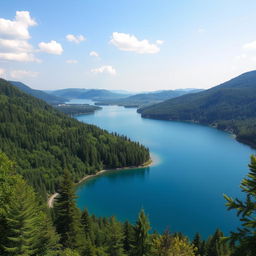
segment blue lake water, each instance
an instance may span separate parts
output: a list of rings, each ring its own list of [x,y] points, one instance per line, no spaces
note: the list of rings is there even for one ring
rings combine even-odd
[[[205,237],[214,232],[216,228],[221,228],[226,234],[237,227],[239,223],[235,213],[226,210],[223,192],[233,197],[242,196],[239,186],[242,178],[247,174],[250,154],[255,154],[255,150],[234,140],[231,135],[213,128],[188,123],[143,119],[134,109],[115,106],[107,106],[91,115],[82,115],[75,117],[80,121],[96,125],[109,131],[125,135],[149,147],[156,164],[149,168],[118,171],[111,171],[102,175],[89,180],[77,189],[77,203],[80,208],[88,208],[89,212],[99,216],[110,216],[114,215],[121,221],[128,220],[135,223],[139,209],[144,208],[149,217],[152,229],[161,232],[168,228],[173,232],[179,231],[191,237],[198,231]]]

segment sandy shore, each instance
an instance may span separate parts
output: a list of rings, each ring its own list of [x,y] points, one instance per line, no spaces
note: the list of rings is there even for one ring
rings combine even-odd
[[[151,166],[155,163],[154,162],[151,157],[150,160],[146,162],[142,165],[138,166],[127,167],[111,169],[107,170],[101,170],[95,173],[96,174],[88,175],[84,176],[76,185],[78,185],[91,178],[101,175],[106,172],[109,171],[118,171],[122,170],[135,169],[146,168]],[[50,195],[48,199],[47,204],[49,208],[53,208],[55,198],[60,194],[56,193],[53,193],[55,194]]]

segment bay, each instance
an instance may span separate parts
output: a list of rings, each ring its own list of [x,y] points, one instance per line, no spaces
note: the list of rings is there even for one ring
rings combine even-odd
[[[210,127],[194,124],[178,122],[144,119],[132,108],[127,108],[116,106],[104,106],[103,109],[89,115],[81,115],[76,117],[79,121],[97,125],[101,128],[124,135],[149,147],[155,164],[149,168],[117,171],[109,171],[100,176],[90,179],[78,187],[77,192],[78,197],[77,204],[82,210],[85,206],[90,213],[99,216],[116,216],[118,220],[123,221],[128,220],[134,223],[141,208],[143,208],[149,217],[152,229],[161,232],[168,228],[173,232],[181,232],[190,237],[199,231],[205,238],[219,228],[227,234],[238,226],[239,222],[234,212],[227,211],[225,206],[224,193],[234,197],[242,197],[239,185],[242,178],[247,174],[250,155],[256,151],[243,144],[239,143],[229,134]],[[74,99],[71,103],[77,103]]]

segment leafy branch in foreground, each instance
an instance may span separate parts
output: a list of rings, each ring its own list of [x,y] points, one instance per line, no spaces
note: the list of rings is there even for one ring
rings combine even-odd
[[[242,192],[246,193],[246,199],[242,200],[238,199],[233,199],[225,194],[224,196],[227,201],[226,205],[228,208],[228,210],[236,210],[242,224],[242,228],[238,228],[237,232],[231,232],[230,242],[237,245],[237,255],[241,255],[250,256],[256,255],[256,156],[251,156],[251,162],[249,166],[250,171],[246,178],[242,179],[241,186]]]

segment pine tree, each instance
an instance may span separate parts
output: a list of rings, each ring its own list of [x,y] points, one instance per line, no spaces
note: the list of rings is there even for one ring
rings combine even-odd
[[[74,184],[72,181],[71,174],[65,169],[59,192],[59,196],[56,203],[56,218],[55,222],[57,231],[60,236],[60,242],[64,248],[67,248],[81,250],[83,245],[82,226],[80,220],[80,214],[79,210],[76,206],[75,201],[76,196],[75,195]]]
[[[212,237],[209,238],[207,246],[207,256],[226,256],[230,255],[229,252],[227,245],[223,239],[224,235],[219,229],[217,229]]]
[[[238,254],[235,255],[245,255],[251,256],[256,255],[256,195],[256,156],[251,156],[251,162],[249,166],[250,171],[246,178],[243,179],[240,186],[242,190],[246,195],[246,200],[241,200],[237,199],[233,200],[232,198],[225,195],[224,196],[227,201],[226,205],[229,210],[235,209],[237,211],[237,215],[240,216],[240,220],[242,223],[242,227],[238,228],[238,232],[231,232],[230,240],[232,245],[235,245],[235,241],[239,243],[237,250]]]
[[[134,239],[134,230],[132,225],[127,221],[126,221],[123,226],[123,247],[126,254],[129,254],[132,248],[132,242]]]
[[[122,230],[122,226],[118,223],[114,217],[111,217],[108,229],[109,230],[108,239],[108,247],[107,251],[109,255],[110,256],[122,256],[124,255],[123,248],[122,240],[123,240]]]
[[[197,249],[196,255],[199,256],[197,255],[202,256],[204,255],[201,255],[201,248],[202,244],[201,237],[199,233],[196,233],[192,243],[193,243],[193,244]]]
[[[32,189],[21,179],[13,188],[15,198],[14,196],[9,203],[6,217],[8,228],[7,238],[8,242],[4,246],[5,251],[11,255],[32,255],[37,252],[39,233],[38,234],[39,214],[40,212],[36,203],[35,195]]]
[[[150,244],[148,231],[150,230],[150,225],[148,219],[145,214],[144,210],[142,209],[139,214],[138,219],[135,226],[134,231],[135,231],[135,235],[134,237],[135,239],[133,243],[133,251],[132,255],[137,256],[144,256],[149,255],[150,248]]]
[[[88,210],[85,208],[82,213],[81,217],[81,221],[84,233],[87,240],[91,240],[91,235],[92,229],[91,225],[92,225],[91,219],[89,215]]]

